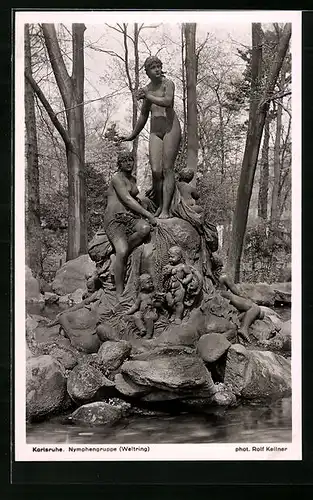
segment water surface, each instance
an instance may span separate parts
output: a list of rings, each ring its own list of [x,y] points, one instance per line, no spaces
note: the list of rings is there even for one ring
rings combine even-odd
[[[135,416],[122,420],[115,425],[93,426],[81,426],[64,424],[59,416],[43,422],[27,425],[27,442],[33,444],[43,443],[48,444],[62,443],[81,444],[99,444],[110,443],[114,444],[135,443],[139,444],[146,443],[213,443],[252,442],[279,443],[291,442],[291,398],[285,398],[271,403],[244,404],[234,408],[212,410],[208,413],[153,416]]]

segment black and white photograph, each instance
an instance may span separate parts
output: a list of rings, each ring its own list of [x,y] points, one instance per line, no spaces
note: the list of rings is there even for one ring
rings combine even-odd
[[[15,11],[15,115],[14,119],[15,149],[15,335],[15,459],[24,461],[79,460],[301,460],[301,82],[301,13],[296,11],[63,11]]]

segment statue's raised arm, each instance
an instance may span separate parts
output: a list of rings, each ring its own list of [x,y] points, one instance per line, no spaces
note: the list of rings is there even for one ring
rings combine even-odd
[[[175,187],[174,166],[180,143],[181,135],[181,128],[176,114],[174,110],[174,103],[175,85],[170,79],[166,78],[162,70],[162,63],[158,57],[154,56],[150,56],[146,60],[144,65],[147,75],[150,79],[149,85],[139,90],[137,98],[143,102],[141,113],[133,131],[125,140],[133,140],[139,134],[146,124],[150,112],[151,114],[149,145],[149,158],[152,174],[154,200],[158,208],[155,215],[161,218],[166,218],[170,217],[169,211]]]

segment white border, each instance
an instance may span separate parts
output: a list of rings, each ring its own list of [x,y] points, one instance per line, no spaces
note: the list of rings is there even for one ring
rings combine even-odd
[[[191,11],[117,11],[97,11],[15,12],[15,461],[43,461],[66,460],[74,461],[95,460],[180,460],[302,460],[302,427],[301,332],[301,223],[301,143],[301,11],[210,11]],[[26,425],[25,376],[26,364],[25,341],[25,237],[24,220],[25,214],[24,177],[25,173],[24,152],[24,23],[54,22],[81,22],[92,25],[103,24],[103,15],[107,23],[113,23],[122,19],[131,22],[161,22],[165,23],[196,22],[204,25],[206,16],[208,24],[218,25],[253,22],[292,22],[292,28],[292,123],[292,295],[292,443],[240,443],[218,444],[148,444],[149,451],[120,451],[120,445],[95,444],[89,445],[49,445],[45,444],[35,445],[26,444]],[[70,452],[69,447],[116,448],[117,452]],[[63,451],[34,452],[33,448],[42,447],[59,448]],[[288,447],[285,452],[267,451],[267,447]],[[264,451],[253,452],[251,447],[264,447]],[[238,451],[238,448],[249,448],[250,451]],[[139,445],[127,445],[131,448]]]

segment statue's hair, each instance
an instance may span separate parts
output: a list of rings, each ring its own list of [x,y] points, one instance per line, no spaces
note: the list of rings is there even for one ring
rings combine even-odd
[[[154,63],[160,64],[160,65],[162,69],[162,61],[156,56],[151,56],[147,57],[144,63],[144,66],[146,73]],[[162,72],[162,77],[164,74],[162,70]]]
[[[139,278],[140,282],[141,282],[146,279],[149,278],[151,278],[150,274],[146,273],[144,273],[140,275]]]
[[[117,162],[117,166],[119,167],[123,161],[127,160],[128,159],[134,159],[133,153],[131,151],[123,150],[125,151],[121,151],[118,153]]]
[[[180,254],[181,255],[183,255],[182,248],[180,246],[176,245],[175,245],[171,247],[170,246],[169,251],[173,251]]]
[[[144,280],[148,278],[151,278],[151,275],[147,273],[143,273],[137,278],[136,282],[136,286],[135,286],[137,293],[140,291],[141,285]]]

